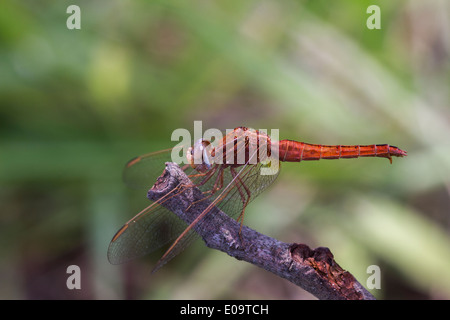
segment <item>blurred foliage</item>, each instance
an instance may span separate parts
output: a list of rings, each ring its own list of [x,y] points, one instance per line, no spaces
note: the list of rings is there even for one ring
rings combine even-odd
[[[312,297],[299,288],[253,266],[208,249],[200,241],[152,276],[149,272],[162,251],[123,266],[110,266],[106,258],[107,246],[115,231],[148,203],[144,195],[126,189],[121,180],[121,168],[132,156],[173,146],[170,135],[175,128],[192,129],[194,120],[203,120],[203,129],[245,126],[264,129],[280,129],[280,138],[323,144],[357,144],[390,143],[408,151],[408,157],[389,164],[386,160],[374,159],[323,161],[285,165],[274,186],[250,205],[246,213],[246,223],[254,229],[287,242],[329,247],[340,265],[366,284],[368,265],[381,267],[381,290],[371,290],[377,297],[387,299],[450,299],[450,175],[450,93],[450,37],[450,2],[433,0],[376,1],[381,10],[382,30],[369,30],[366,25],[368,1],[196,1],[76,1],[81,10],[81,30],[68,30],[66,26],[68,1],[2,1],[1,5],[0,25],[0,298],[11,299],[144,298],[148,299],[205,298],[308,299]],[[70,291],[65,286],[67,266],[77,264],[82,269],[82,291]]]

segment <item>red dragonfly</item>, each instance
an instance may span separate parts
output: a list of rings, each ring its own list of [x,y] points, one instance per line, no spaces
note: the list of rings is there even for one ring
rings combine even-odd
[[[279,166],[272,166],[280,162],[298,162],[308,160],[356,158],[361,157],[379,157],[389,159],[392,164],[392,156],[401,157],[408,155],[404,150],[387,144],[359,145],[346,146],[342,145],[325,145],[311,144],[289,140],[275,141],[263,132],[243,127],[238,127],[214,143],[201,139],[185,152],[186,163],[182,168],[191,180],[193,185],[181,187],[183,193],[187,188],[198,187],[212,204],[238,221],[243,224],[245,209],[250,202],[273,183],[279,172]],[[113,237],[108,250],[108,258],[111,264],[119,264],[147,254],[173,241],[173,243],[159,261],[153,271],[157,270],[180,252],[198,236],[192,228],[207,212],[203,212],[189,225],[163,206],[164,198],[151,204],[126,223]],[[165,162],[169,162],[174,148],[138,156],[127,163],[124,172],[124,181],[131,186],[144,188],[148,191],[165,169]],[[264,169],[269,171],[265,174],[261,174]]]

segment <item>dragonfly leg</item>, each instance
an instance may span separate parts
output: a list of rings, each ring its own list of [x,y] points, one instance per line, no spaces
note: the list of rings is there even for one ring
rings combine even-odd
[[[221,170],[222,168],[222,167],[216,164],[213,168],[206,173],[206,177],[195,186],[197,187],[201,186],[205,184],[213,177],[217,170],[217,169]]]
[[[199,187],[207,183],[211,178],[214,174],[217,168],[218,167],[215,167],[206,173],[201,173],[188,175],[188,177],[193,183],[192,187]],[[194,183],[192,180],[192,178],[197,178],[200,177],[205,177],[198,183]]]
[[[212,173],[211,174],[212,169],[210,172],[206,173],[201,173],[188,175],[188,177],[193,183],[189,185],[183,184],[178,185],[177,188],[182,189],[180,188],[188,187],[193,188],[191,187],[196,187],[200,186],[204,184],[210,179],[214,172]],[[192,181],[194,177],[195,178],[199,178],[197,177],[205,177],[201,182],[197,184]]]
[[[209,193],[213,194],[219,190],[223,187],[223,170],[224,170],[222,166],[220,166],[218,170],[218,174],[217,175],[213,186],[212,189],[204,191],[203,193]],[[214,171],[210,178],[209,176],[208,179],[209,180],[217,170],[217,166],[215,169],[214,167]],[[200,186],[205,184],[208,181],[202,181],[200,185]]]
[[[218,170],[218,173],[213,186],[212,189],[203,192],[203,194],[205,194],[209,193],[210,194],[201,199],[196,201],[192,202],[187,209],[188,210],[189,210],[191,206],[196,204],[202,201],[206,200],[215,194],[218,190],[222,189],[223,185],[223,168],[221,165]],[[205,184],[207,181],[211,179],[211,178],[217,170],[217,167],[210,171],[214,171],[214,172],[204,179],[197,185],[195,186],[200,186]]]
[[[231,174],[235,180],[235,184],[240,194],[243,205],[242,211],[237,219],[237,222],[241,221],[240,222],[240,226],[239,233],[242,243],[242,237],[241,233],[244,220],[244,216],[245,210],[250,200],[251,193],[249,189],[248,189],[234,170],[231,166],[230,169]],[[245,190],[246,196],[245,196],[240,187],[241,187]]]
[[[212,191],[213,194],[217,191],[223,188],[223,167],[221,166],[213,188]]]
[[[203,177],[205,177],[205,179],[209,179],[208,176],[210,176],[210,170],[208,173],[204,173],[192,174],[188,175],[188,178],[192,180],[192,178]]]

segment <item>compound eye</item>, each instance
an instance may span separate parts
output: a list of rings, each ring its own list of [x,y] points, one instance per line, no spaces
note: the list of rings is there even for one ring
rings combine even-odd
[[[205,140],[201,140],[201,144],[204,149],[206,149],[211,143],[209,141]]]
[[[205,140],[199,139],[194,145],[194,146],[191,150],[191,158],[194,162],[193,163],[197,165],[206,165],[208,169],[211,167],[210,151],[208,147],[210,144],[210,142]]]
[[[188,162],[192,167],[194,163],[193,155],[194,149],[195,148],[190,147],[189,147],[186,153],[186,157],[188,161]]]

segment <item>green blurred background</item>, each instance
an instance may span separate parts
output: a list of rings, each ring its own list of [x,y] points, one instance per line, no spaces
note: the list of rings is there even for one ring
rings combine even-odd
[[[450,299],[450,109],[450,1],[376,1],[381,8],[381,30],[368,30],[366,8],[375,1],[332,0],[296,1],[153,1],[149,0],[51,1],[1,1],[0,8],[0,299],[315,299],[311,295],[283,279],[205,247],[200,240],[152,276],[149,272],[164,251],[124,265],[112,267],[106,259],[107,245],[119,227],[149,203],[144,194],[126,188],[121,179],[123,165],[133,156],[173,146],[170,136],[175,128],[193,129],[193,120],[203,120],[203,127],[224,129],[245,126],[261,129],[280,129],[280,139],[291,139],[320,144],[392,144],[408,151],[408,158],[394,159],[392,165],[385,159],[362,159],[286,164],[275,184],[246,209],[246,225],[282,241],[329,247],[338,263],[366,286],[367,266],[378,265],[381,269],[381,290],[370,290],[379,299]],[[81,30],[68,30],[66,8],[73,3],[81,7]],[[67,267],[74,264],[81,267],[81,290],[66,289]]]

